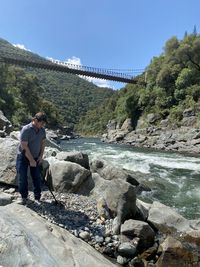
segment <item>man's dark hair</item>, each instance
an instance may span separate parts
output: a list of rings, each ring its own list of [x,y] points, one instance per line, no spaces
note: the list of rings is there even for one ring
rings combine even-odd
[[[37,112],[39,113],[36,113],[34,117],[33,118],[33,119],[37,119],[39,122],[43,121],[47,123],[47,118],[46,114],[42,112]]]

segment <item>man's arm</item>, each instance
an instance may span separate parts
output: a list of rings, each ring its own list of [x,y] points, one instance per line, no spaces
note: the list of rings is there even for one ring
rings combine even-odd
[[[46,142],[46,139],[43,139],[41,143],[41,145],[40,154],[38,159],[38,163],[41,163],[43,158],[44,151]]]
[[[28,142],[23,141],[22,140],[20,144],[23,152],[24,151],[25,151],[25,155],[28,160],[29,160],[31,168],[32,167],[36,167],[36,162],[33,157],[30,151],[28,146]]]

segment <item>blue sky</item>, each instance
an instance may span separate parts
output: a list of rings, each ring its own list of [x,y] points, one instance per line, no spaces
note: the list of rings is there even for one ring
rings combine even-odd
[[[5,39],[13,44],[17,44],[42,56],[67,61],[74,60],[80,64],[93,67],[112,69],[142,69],[146,67],[154,56],[158,56],[162,53],[165,42],[174,35],[181,39],[183,38],[185,32],[192,33],[195,25],[199,34],[200,32],[200,0],[87,0],[0,0],[0,37]],[[117,88],[123,87],[123,83],[114,83],[107,81],[98,80],[99,85],[108,85]]]

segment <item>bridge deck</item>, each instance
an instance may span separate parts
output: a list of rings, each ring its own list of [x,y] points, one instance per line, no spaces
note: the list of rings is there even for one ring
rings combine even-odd
[[[34,61],[30,59],[18,58],[16,58],[8,56],[1,56],[0,54],[0,61],[5,63],[7,64],[11,64],[18,65],[24,67],[31,67],[36,68],[45,69],[53,71],[63,72],[92,77],[108,80],[116,81],[126,83],[136,83],[136,80],[130,76],[129,77],[125,74],[108,71],[104,70],[103,73],[100,71],[95,71],[84,69],[76,68],[72,68],[65,65],[62,65],[54,63],[48,60]]]

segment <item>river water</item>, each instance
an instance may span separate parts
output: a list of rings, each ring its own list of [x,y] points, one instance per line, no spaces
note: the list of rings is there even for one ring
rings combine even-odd
[[[104,159],[119,167],[134,171],[138,171],[144,174],[147,181],[151,188],[151,192],[143,192],[141,196],[139,196],[140,199],[150,203],[155,200],[174,208],[187,219],[200,219],[200,157],[168,152],[156,151],[146,149],[136,148],[124,145],[109,144],[103,143],[98,138],[81,138],[79,139],[75,139],[68,141],[62,141],[61,144],[62,149],[66,151],[81,151],[88,154],[90,160],[95,159]]]

